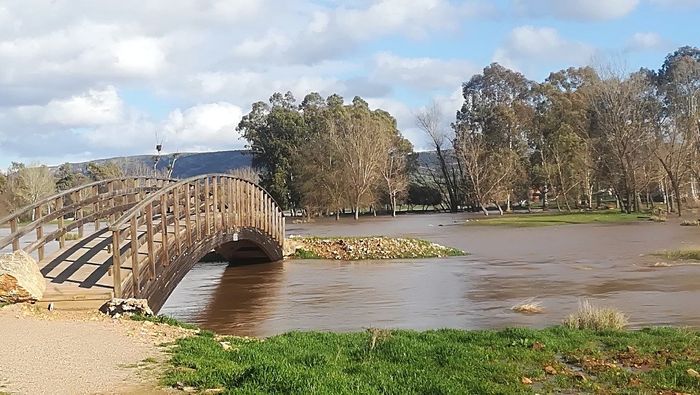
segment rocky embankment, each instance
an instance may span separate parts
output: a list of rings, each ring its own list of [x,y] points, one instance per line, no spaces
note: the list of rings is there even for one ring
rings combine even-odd
[[[287,256],[297,259],[366,260],[421,258],[428,258],[466,255],[464,251],[423,240],[408,238],[369,237],[329,237],[325,238],[315,237],[292,237],[286,240]]]

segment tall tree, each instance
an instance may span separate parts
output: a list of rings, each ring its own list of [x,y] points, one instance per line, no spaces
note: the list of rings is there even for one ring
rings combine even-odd
[[[656,86],[650,95],[651,104],[658,115],[655,119],[656,123],[655,128],[656,132],[653,150],[655,156],[659,161],[671,183],[675,197],[677,215],[682,216],[682,197],[681,184],[690,176],[691,197],[696,198],[695,189],[695,182],[698,178],[698,167],[694,165],[697,158],[697,149],[700,137],[700,49],[691,47],[683,47],[667,56],[664,63],[656,76]]]
[[[425,167],[430,176],[432,182],[446,199],[450,212],[457,212],[461,204],[463,204],[462,183],[462,179],[463,175],[454,152],[454,137],[449,129],[444,126],[443,115],[437,103],[433,101],[430,105],[416,114],[416,124],[429,138],[437,159],[437,164],[438,170],[434,169],[434,164],[430,163],[425,163]]]
[[[261,170],[260,183],[275,199],[281,206],[295,210],[300,206],[301,197],[295,180],[298,176],[299,169],[294,167],[295,158],[299,151],[307,133],[307,129],[304,119],[295,106],[295,100],[291,92],[286,94],[276,93],[269,98],[269,105],[263,102],[254,103],[251,112],[243,117],[237,128],[249,143],[253,154],[253,166]]]
[[[492,189],[504,191],[506,206],[510,209],[512,196],[516,189],[522,185],[525,177],[526,163],[527,137],[533,125],[534,108],[531,93],[533,83],[525,78],[522,74],[508,69],[495,63],[484,68],[483,73],[475,75],[467,82],[463,84],[464,103],[457,115],[455,126],[457,145],[462,145],[471,140],[473,135],[483,135],[478,139],[478,146],[484,145],[493,158],[498,158],[499,162],[489,164],[496,167],[502,176],[497,177],[499,184]],[[468,182],[467,187],[475,187]],[[465,173],[466,178],[472,179]]]
[[[51,195],[56,191],[56,185],[53,176],[48,167],[39,165],[21,168],[17,174],[17,185],[14,192],[19,199],[25,204],[29,205],[39,202],[41,199]],[[32,220],[35,219],[34,214],[32,210]]]

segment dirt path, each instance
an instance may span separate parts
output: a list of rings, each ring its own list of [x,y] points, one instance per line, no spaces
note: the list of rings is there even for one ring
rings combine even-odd
[[[97,313],[45,312],[23,306],[8,306],[0,310],[0,393],[21,394],[162,394],[168,392],[157,387],[157,373],[166,357],[162,344],[186,335],[191,331],[164,325],[157,325],[126,320],[115,320]]]

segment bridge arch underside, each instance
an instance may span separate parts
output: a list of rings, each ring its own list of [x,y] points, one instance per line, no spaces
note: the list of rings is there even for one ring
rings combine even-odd
[[[140,293],[137,297],[147,299],[152,310],[158,312],[183,278],[196,264],[205,258],[210,261],[221,261],[233,263],[238,261],[251,262],[272,262],[281,260],[283,256],[282,248],[277,242],[259,229],[251,227],[243,227],[237,233],[225,232],[218,232],[178,254],[176,251],[171,251],[171,256],[178,256],[166,266],[161,266],[154,280],[148,281],[142,288]],[[133,289],[128,284],[124,289],[126,295],[133,295]]]

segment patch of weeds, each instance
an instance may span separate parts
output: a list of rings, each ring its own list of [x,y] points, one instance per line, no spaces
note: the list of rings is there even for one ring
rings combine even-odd
[[[578,311],[569,315],[562,324],[571,329],[579,329],[599,331],[612,330],[623,330],[628,324],[628,319],[623,313],[613,308],[603,308],[594,306],[587,300],[583,300],[579,302]]]
[[[700,226],[700,221],[696,220],[684,220],[679,224],[682,226]]]
[[[695,248],[692,249],[667,250],[655,253],[654,255],[666,258],[666,259],[679,261],[680,260],[689,260],[700,261],[700,249]]]
[[[80,239],[81,238],[78,233],[66,233],[64,236],[65,240],[70,241],[75,241]]]
[[[299,259],[321,259],[321,257],[317,254],[312,251],[302,248],[300,248],[295,251],[294,258]]]

